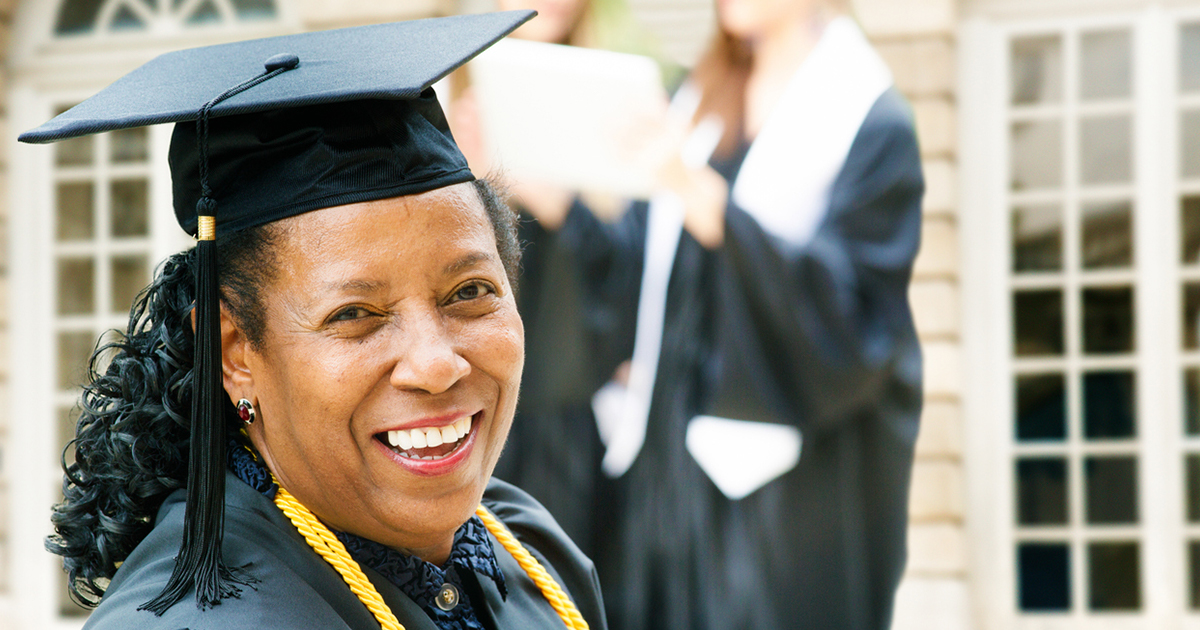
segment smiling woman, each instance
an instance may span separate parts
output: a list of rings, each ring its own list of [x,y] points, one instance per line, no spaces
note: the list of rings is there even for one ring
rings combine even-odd
[[[471,184],[460,184],[420,194],[348,205],[283,219],[277,225],[276,272],[260,304],[268,322],[264,339],[256,345],[226,315],[222,335],[226,390],[232,399],[252,399],[262,420],[247,428],[251,440],[280,483],[336,530],[349,531],[440,565],[449,557],[454,531],[472,515],[503,447],[515,406],[523,363],[523,336],[510,282],[480,197]],[[406,434],[409,446],[392,446],[388,436]]]
[[[470,174],[429,84],[529,18],[519,13],[441,19],[293,36],[185,51],[162,57],[20,139],[37,143],[164,121],[177,122],[170,149],[175,211],[181,226],[199,239],[196,248],[170,257],[135,303],[125,335],[96,351],[74,443],[77,461],[66,468],[63,503],[55,508],[49,550],[63,556],[74,597],[96,608],[88,627],[455,628],[604,628],[595,570],[542,507],[518,489],[490,478],[512,423],[523,365],[523,327],[513,299],[519,255],[514,216],[488,183]],[[378,58],[422,60],[381,78]]]

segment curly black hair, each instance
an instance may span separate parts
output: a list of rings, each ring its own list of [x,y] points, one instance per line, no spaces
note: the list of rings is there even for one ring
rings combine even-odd
[[[72,599],[87,608],[97,605],[120,564],[152,529],[157,512],[167,495],[185,485],[188,463],[194,339],[190,319],[195,290],[195,249],[173,254],[159,268],[152,283],[139,293],[131,309],[127,331],[96,347],[89,364],[89,383],[84,386],[74,441],[74,462],[68,464],[64,451],[63,502],[53,507],[51,518],[56,533],[46,539],[45,548],[62,557]],[[261,347],[267,332],[261,290],[272,281],[279,265],[273,254],[287,229],[273,223],[220,237],[217,242],[222,301],[254,347]],[[516,234],[516,216],[493,186],[483,179],[473,184],[492,224],[501,261],[515,288],[521,253]],[[231,403],[224,403],[227,433],[238,440],[240,422]]]

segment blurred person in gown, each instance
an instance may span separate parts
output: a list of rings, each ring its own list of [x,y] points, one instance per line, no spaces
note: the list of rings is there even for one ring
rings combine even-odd
[[[737,628],[883,629],[889,627],[894,594],[904,568],[908,489],[922,396],[920,352],[906,294],[920,236],[920,205],[924,186],[910,109],[893,86],[890,73],[841,5],[831,0],[722,0],[717,3],[719,29],[710,47],[662,117],[642,129],[660,131],[644,151],[658,176],[660,193],[648,204],[634,205],[615,226],[598,220],[581,201],[528,205],[571,252],[585,287],[576,308],[610,320],[608,350],[631,358],[625,385],[609,385],[596,400],[605,449],[601,464],[614,488],[595,517],[600,532],[591,551],[600,571],[611,626],[619,630]]]
[[[518,181],[502,173],[511,186],[512,199],[522,214],[517,233],[524,248],[517,306],[526,324],[526,368],[516,419],[495,475],[526,490],[546,506],[585,553],[591,553],[596,530],[593,516],[603,448],[591,410],[591,397],[627,355],[607,350],[603,343],[615,335],[603,308],[584,309],[571,307],[582,300],[580,279],[570,251],[562,247],[556,234],[533,219],[537,207],[564,208],[574,194],[540,182]],[[624,0],[496,0],[497,10],[535,9],[539,15],[516,31],[511,37],[535,42],[605,49],[645,54],[654,48],[642,31],[635,27]],[[468,66],[453,76],[453,100],[448,109],[453,133],[476,173],[494,169],[485,148],[479,105],[471,89]]]

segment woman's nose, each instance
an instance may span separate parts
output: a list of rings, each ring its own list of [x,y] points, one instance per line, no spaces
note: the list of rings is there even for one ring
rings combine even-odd
[[[471,365],[459,352],[452,333],[438,314],[429,314],[405,322],[398,333],[403,340],[399,345],[397,360],[391,374],[390,382],[395,387],[403,389],[414,389],[436,394],[446,391],[471,371]]]

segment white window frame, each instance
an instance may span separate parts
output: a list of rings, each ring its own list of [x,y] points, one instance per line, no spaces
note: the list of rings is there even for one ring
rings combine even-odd
[[[967,517],[971,557],[970,579],[977,623],[982,629],[1200,628],[1200,614],[1189,609],[1184,534],[1181,408],[1179,229],[1177,54],[1177,35],[1180,22],[1200,19],[1198,3],[1131,1],[1084,3],[1068,0],[968,2],[959,34],[960,224],[964,308],[963,347],[968,360],[963,402],[966,421]],[[1017,611],[1013,416],[1014,408],[1012,335],[1009,165],[1008,60],[1011,35],[1098,28],[1127,25],[1133,32],[1134,120],[1134,253],[1136,345],[1139,524],[1133,528],[1140,532],[1142,609],[1138,614],[1089,613],[1080,598],[1081,560],[1072,560],[1072,608],[1086,612],[1022,614]],[[1081,500],[1078,480],[1071,487],[1072,502]]]
[[[10,594],[0,600],[0,614],[7,607],[13,628],[20,630],[78,630],[86,618],[59,616],[59,593],[65,580],[59,559],[43,550],[43,539],[50,533],[49,506],[58,500],[61,476],[56,443],[57,372],[49,349],[55,348],[54,239],[54,149],[9,143],[9,287],[11,427],[5,454],[10,506],[8,541]],[[275,0],[278,19],[243,23],[234,28],[207,25],[192,29],[174,29],[162,22],[145,31],[100,34],[95,37],[53,37],[59,1],[27,0],[17,6],[9,61],[8,128],[14,132],[32,128],[50,118],[57,106],[80,101],[156,55],[181,48],[294,32],[299,28],[289,0]],[[151,266],[189,245],[190,239],[179,229],[170,210],[172,194],[166,156],[172,127],[161,125],[150,129],[149,142],[150,185],[149,189]],[[102,326],[124,328],[126,317],[117,316],[96,322]]]

